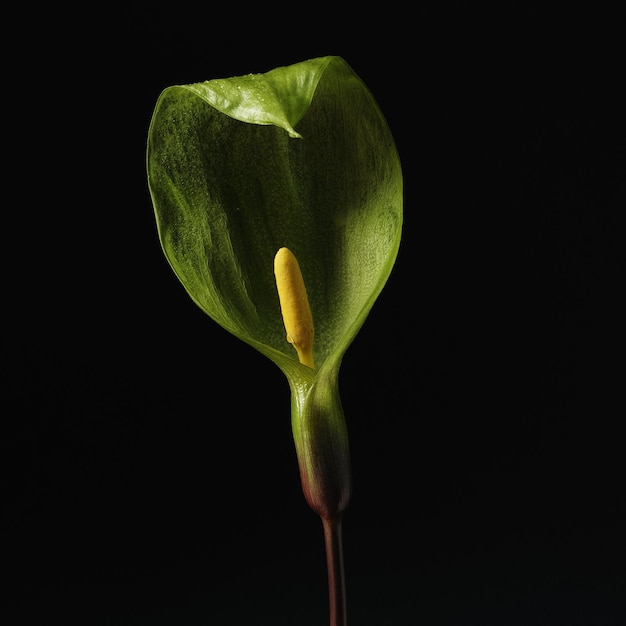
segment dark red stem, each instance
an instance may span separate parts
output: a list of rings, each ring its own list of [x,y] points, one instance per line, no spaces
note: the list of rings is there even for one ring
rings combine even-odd
[[[347,626],[347,614],[345,581],[342,536],[342,523],[341,514],[335,518],[331,519],[322,518],[324,533],[328,576],[329,594],[330,626]]]

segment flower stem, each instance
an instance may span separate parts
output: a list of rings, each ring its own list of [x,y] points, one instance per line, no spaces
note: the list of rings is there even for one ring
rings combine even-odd
[[[342,537],[342,520],[340,514],[335,519],[322,518],[324,533],[328,576],[329,594],[330,626],[347,626],[347,618],[346,595],[344,567]]]

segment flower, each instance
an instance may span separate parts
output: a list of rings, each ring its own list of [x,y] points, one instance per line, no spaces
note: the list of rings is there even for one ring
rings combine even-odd
[[[167,260],[194,302],[218,324],[271,359],[286,374],[292,393],[292,424],[305,497],[324,520],[341,514],[348,502],[350,487],[347,431],[338,391],[338,374],[341,361],[389,277],[399,249],[402,223],[402,175],[398,153],[388,125],[369,89],[340,56],[326,56],[257,74],[168,87],[159,96],[150,125],[147,150],[148,184],[154,208],[159,238]],[[285,247],[295,256],[303,277],[315,331],[310,358],[301,362],[297,343],[287,339],[274,272],[275,254]]]

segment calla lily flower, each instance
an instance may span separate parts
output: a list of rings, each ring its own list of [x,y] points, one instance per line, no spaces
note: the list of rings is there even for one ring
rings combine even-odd
[[[147,153],[148,182],[160,241],[168,262],[193,301],[219,325],[269,358],[285,373],[292,393],[292,425],[305,499],[324,521],[339,519],[350,497],[350,469],[347,431],[338,391],[338,373],[343,356],[358,332],[389,277],[399,249],[402,223],[402,176],[399,158],[390,129],[370,90],[341,57],[326,56],[256,74],[169,87],[160,94],[150,124]],[[274,271],[275,256],[286,248],[298,262],[315,329],[310,361],[302,362],[287,333]]]

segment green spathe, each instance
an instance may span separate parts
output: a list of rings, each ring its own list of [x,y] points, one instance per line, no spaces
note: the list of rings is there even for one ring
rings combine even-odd
[[[336,382],[343,354],[358,332],[388,278],[398,253],[402,222],[402,176],[398,154],[387,124],[370,91],[341,57],[327,56],[275,69],[270,72],[165,88],[157,102],[149,130],[147,157],[148,181],[163,250],[176,275],[197,305],[223,327],[273,360],[287,376],[292,392],[294,435],[304,486],[318,500],[316,481],[326,482],[332,465],[341,473],[347,470],[347,440]],[[303,273],[315,325],[315,371],[299,363],[296,352],[286,339],[273,273],[274,254],[285,245],[296,255]],[[331,493],[335,487],[321,485],[321,491]]]

